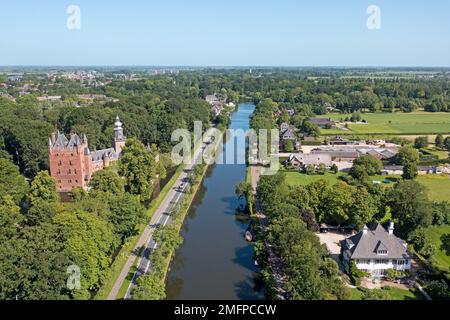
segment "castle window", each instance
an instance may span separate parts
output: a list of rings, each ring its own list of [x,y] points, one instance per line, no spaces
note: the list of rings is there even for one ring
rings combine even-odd
[[[70,160],[69,159],[69,164],[72,165],[72,161]]]
[[[61,174],[61,171],[62,170],[58,169],[57,174]]]
[[[69,181],[67,182],[71,184],[72,182],[72,180],[67,180]]]
[[[74,156],[73,152],[71,155],[72,156]]]
[[[78,180],[75,180],[75,183],[78,183]]]
[[[68,171],[68,174],[71,174],[72,172],[70,168]]]
[[[61,166],[62,165],[62,161],[61,160],[58,162],[58,166]]]
[[[74,174],[77,174],[77,170],[75,168],[74,170]]]

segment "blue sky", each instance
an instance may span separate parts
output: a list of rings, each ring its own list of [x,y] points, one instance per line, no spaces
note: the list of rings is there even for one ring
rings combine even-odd
[[[444,0],[278,0],[132,0],[125,1],[79,0],[65,1],[61,0],[0,0],[0,65],[151,65],[240,66],[262,65],[267,66],[450,66],[450,1]],[[381,30],[369,30],[366,26],[367,16],[366,9],[371,3],[381,7]],[[66,10],[71,3],[81,8],[81,29],[69,31],[66,26],[67,15]]]

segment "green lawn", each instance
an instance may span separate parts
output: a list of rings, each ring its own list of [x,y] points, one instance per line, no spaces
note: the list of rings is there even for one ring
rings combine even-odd
[[[299,172],[286,172],[286,182],[290,185],[307,185],[315,181],[321,180],[325,180],[327,181],[332,185],[341,180],[338,178],[346,175],[346,173],[339,172],[338,174],[328,173],[324,175],[309,175],[303,174]]]
[[[432,240],[436,247],[436,251],[434,255],[431,259],[432,265],[443,271],[448,271],[450,267],[450,256],[446,255],[446,254],[441,248],[441,237],[446,234],[450,234],[450,226],[434,226],[426,229],[428,234]]]
[[[444,200],[450,201],[450,178],[445,174],[441,175],[421,175],[417,177],[417,181],[428,188],[428,193],[431,200],[436,201],[446,201]]]
[[[414,289],[410,290],[405,290],[393,287],[389,287],[391,288],[388,291],[390,296],[392,300],[420,300],[424,299],[420,292]],[[363,291],[358,288],[353,288],[352,290],[351,288],[351,293],[350,300],[360,300],[362,299]]]
[[[445,133],[450,133],[450,113],[431,113],[420,111],[416,112],[410,113],[368,113],[362,114],[362,119],[366,120],[369,124],[349,124],[348,127],[349,131],[332,129],[326,130],[327,129],[320,130],[324,134],[353,134],[357,133],[362,134],[422,134]],[[349,114],[328,114],[321,117],[330,118],[338,121],[352,115]]]

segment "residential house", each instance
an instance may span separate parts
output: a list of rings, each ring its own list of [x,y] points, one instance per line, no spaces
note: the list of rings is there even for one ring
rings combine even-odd
[[[296,168],[305,169],[308,165],[312,165],[316,168],[321,164],[323,164],[329,167],[332,165],[332,160],[330,155],[326,154],[310,154],[298,153],[296,154],[291,154],[288,159],[287,163]]]
[[[340,162],[346,161],[351,162],[360,157],[360,153],[353,149],[337,149],[333,148],[327,149],[318,148],[312,150],[311,153],[316,155],[321,154],[327,154],[331,157],[333,161]]]
[[[366,226],[357,234],[346,239],[341,242],[342,257],[344,266],[348,270],[351,261],[354,261],[358,269],[373,276],[384,276],[387,270],[392,269],[399,271],[411,270],[411,262],[412,256],[407,249],[407,243],[394,235],[394,223],[391,221],[387,229],[378,223],[372,230]]]
[[[296,150],[299,150],[301,146],[300,142],[298,141],[296,133],[297,129],[293,125],[289,125],[289,124],[285,122],[280,125],[280,137],[281,143],[284,147],[287,141],[292,141]]]
[[[206,101],[211,105],[211,109],[213,113],[217,116],[221,113],[224,108],[227,99],[227,95],[223,96],[216,94],[212,94],[214,95],[207,95],[205,98]]]
[[[310,118],[309,121],[313,123],[322,128],[330,128],[335,126],[335,122],[330,119],[324,118],[319,118],[315,117],[317,118]]]
[[[431,166],[417,166],[417,170],[419,175],[438,174],[443,174],[445,170],[444,169],[443,167]],[[402,175],[403,173],[403,166],[399,165],[390,165],[388,166],[384,166],[382,171],[382,175]]]

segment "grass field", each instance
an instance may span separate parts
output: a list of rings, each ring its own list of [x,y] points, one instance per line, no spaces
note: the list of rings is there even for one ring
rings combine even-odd
[[[368,122],[368,124],[348,124],[348,130],[324,129],[321,130],[322,134],[340,134],[344,135],[349,134],[422,134],[445,133],[450,133],[450,113],[431,113],[420,111],[411,113],[370,113],[362,114],[362,118]],[[348,114],[329,114],[321,117],[330,118],[338,121],[352,115]]]
[[[341,180],[338,178],[347,175],[344,173],[340,173],[336,174],[328,173],[324,175],[308,175],[297,172],[286,172],[286,182],[290,185],[307,185],[313,182],[320,180],[326,180],[332,185]]]
[[[416,290],[403,290],[398,288],[392,287],[390,287],[390,289],[386,291],[390,293],[389,294],[392,300],[422,300],[423,296]],[[362,298],[363,292],[358,288],[353,288],[355,289],[351,289],[351,295],[350,300],[361,300]]]
[[[446,234],[450,234],[450,226],[435,226],[427,228],[426,231],[432,240],[436,248],[436,251],[434,255],[431,259],[431,264],[441,270],[448,271],[450,267],[450,256],[446,255],[446,254],[441,248],[441,243],[442,245],[441,239],[442,235]]]
[[[417,177],[417,181],[428,188],[428,194],[431,200],[436,201],[446,201],[444,200],[450,201],[450,178],[445,174],[441,175],[421,175]]]

